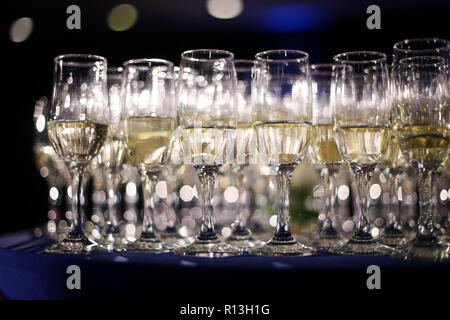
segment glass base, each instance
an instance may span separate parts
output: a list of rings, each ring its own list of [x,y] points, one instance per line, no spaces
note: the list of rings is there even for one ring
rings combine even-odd
[[[126,251],[126,249],[128,242],[125,238],[121,237],[120,234],[110,234],[112,233],[105,235],[105,237],[99,240],[98,243],[107,250],[110,251],[122,252]]]
[[[206,257],[210,258],[221,257],[225,257],[241,255],[243,251],[227,243],[222,242],[218,239],[210,240],[200,240],[198,237],[194,242],[186,246],[175,249],[174,253],[178,255],[187,256]]]
[[[313,238],[310,244],[315,248],[319,250],[327,251],[341,243],[343,240],[343,238],[336,234],[337,235],[328,236],[319,234],[314,238]]]
[[[396,252],[396,250],[383,244],[377,242],[372,238],[363,239],[354,237],[349,240],[345,240],[341,243],[334,247],[329,249],[331,253],[343,255],[355,255],[378,256],[385,256],[390,255]]]
[[[46,247],[44,251],[45,253],[58,254],[83,254],[100,253],[104,253],[108,251],[96,243],[92,242],[84,236],[80,236],[80,237],[68,235],[65,239],[53,245]]]
[[[126,252],[139,253],[168,253],[173,251],[173,248],[165,243],[160,241],[159,237],[152,235],[142,236],[134,242],[128,244],[125,250]]]
[[[268,256],[289,256],[293,257],[308,256],[312,256],[318,252],[313,248],[305,245],[299,242],[294,239],[286,241],[281,241],[273,238],[263,246],[256,248],[250,249],[249,252],[250,255]]]
[[[444,244],[438,243],[436,239],[432,239],[422,240],[417,238],[411,242],[409,246],[405,248],[395,255],[395,257],[407,260],[415,260],[432,261],[436,262],[441,261],[448,259],[449,250],[449,246]]]
[[[243,253],[248,253],[249,249],[257,247],[259,247],[265,244],[265,242],[263,241],[254,239],[250,230],[246,229],[247,230],[239,231],[235,230],[225,241],[227,243],[235,247],[240,249]]]
[[[377,239],[378,242],[390,247],[398,249],[400,249],[404,248],[408,246],[410,242],[411,241],[407,239],[403,233],[395,234],[388,234],[384,233],[381,237]]]
[[[166,234],[161,234],[161,238],[162,240],[165,244],[173,249],[180,247],[182,247],[190,244],[194,242],[196,240],[192,237],[184,237],[180,235],[177,233],[168,233]]]

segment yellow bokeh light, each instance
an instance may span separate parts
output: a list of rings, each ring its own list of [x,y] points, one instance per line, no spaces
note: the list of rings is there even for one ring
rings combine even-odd
[[[107,19],[107,23],[110,28],[115,31],[124,31],[130,29],[136,22],[138,18],[138,11],[133,5],[129,4],[120,4],[111,9],[108,15]]]

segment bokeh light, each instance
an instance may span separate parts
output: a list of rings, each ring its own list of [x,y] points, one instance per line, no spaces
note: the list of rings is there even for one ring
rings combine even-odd
[[[33,21],[31,18],[27,17],[23,17],[14,21],[10,28],[10,37],[11,41],[19,43],[24,41],[28,39],[32,32],[33,28]]]
[[[218,19],[231,19],[236,17],[240,15],[243,10],[243,0],[207,0],[206,6],[209,14],[214,17]]]
[[[107,19],[107,23],[110,28],[115,31],[125,31],[129,29],[137,22],[138,16],[138,11],[133,5],[129,4],[121,4],[114,7],[109,13]]]

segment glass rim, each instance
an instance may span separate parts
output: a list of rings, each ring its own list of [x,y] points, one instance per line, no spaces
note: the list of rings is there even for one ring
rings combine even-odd
[[[402,66],[411,66],[430,67],[434,67],[445,66],[445,60],[443,57],[437,56],[415,56],[413,57],[409,57],[403,58],[399,60],[399,64]],[[418,61],[420,60],[424,61],[422,62]],[[427,63],[426,60],[430,60]]]
[[[396,42],[393,46],[394,51],[397,51],[405,53],[422,53],[434,51],[439,51],[443,49],[447,48],[447,50],[450,50],[450,43],[447,39],[432,37],[428,37],[430,38],[416,38],[406,39]],[[404,44],[415,43],[425,42],[427,41],[431,43],[433,42],[436,43],[440,43],[443,45],[434,47],[435,48],[417,49],[401,48],[400,46]]]
[[[138,58],[136,59],[131,59],[124,62],[123,61],[122,67],[123,65],[124,70],[131,66],[140,67],[150,67],[148,68],[162,66],[174,67],[174,63],[168,60],[157,58]]]
[[[229,61],[234,60],[234,54],[231,52],[226,50],[218,49],[191,49],[185,51],[181,53],[181,59],[183,60],[195,62],[210,62],[224,60]],[[195,54],[201,54],[199,53],[207,54],[209,53],[218,54],[219,56],[215,58],[211,57],[210,58],[198,57],[194,57]]]
[[[350,52],[346,52],[337,54],[333,56],[333,61],[340,64],[368,64],[373,63],[371,64],[387,62],[387,56],[385,53],[374,51],[352,51]],[[343,57],[358,56],[358,55],[363,57],[363,59],[357,60],[346,60],[342,59]],[[375,58],[369,59],[371,58],[364,57],[365,55],[368,56],[372,56]]]
[[[99,55],[89,54],[76,54],[70,53],[72,54],[62,54],[55,57],[54,60],[55,64],[67,65],[72,66],[90,66],[98,63],[102,63],[106,64],[108,60],[104,57]]]
[[[309,55],[307,52],[299,50],[291,49],[276,49],[272,50],[268,50],[256,53],[255,56],[255,60],[259,62],[281,63],[290,62],[296,62],[298,63],[306,61],[309,59]],[[269,57],[265,58],[264,55],[276,54],[277,53],[282,53],[286,54],[287,53],[292,53],[297,54],[300,56],[296,58],[294,58],[274,59]]]

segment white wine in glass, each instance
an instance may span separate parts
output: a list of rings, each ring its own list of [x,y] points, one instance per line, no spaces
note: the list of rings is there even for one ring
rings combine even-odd
[[[365,51],[358,51],[339,54],[334,57],[335,69],[335,76],[333,82],[333,109],[334,127],[339,152],[343,159],[350,167],[355,177],[358,189],[359,203],[359,210],[354,234],[352,238],[330,249],[333,253],[349,255],[390,255],[395,250],[374,240],[371,233],[370,224],[367,213],[370,201],[369,194],[370,181],[374,173],[375,168],[382,159],[389,143],[391,134],[389,117],[390,113],[389,78],[385,54],[377,52]]]
[[[121,119],[121,126],[124,136],[124,143],[128,161],[137,168],[141,176],[141,183],[143,198],[142,230],[139,239],[127,246],[126,251],[133,252],[161,253],[170,252],[173,248],[160,240],[160,236],[156,232],[154,226],[154,192],[160,171],[167,159],[167,155],[173,133],[177,125],[175,103],[174,79],[175,79],[173,62],[160,59],[137,59],[124,62],[124,80],[123,109]]]
[[[72,194],[76,194],[72,201],[73,205],[69,231],[66,238],[53,246],[46,248],[46,252],[53,253],[86,253],[104,251],[100,246],[89,241],[84,234],[83,227],[85,218],[81,208],[82,186],[82,178],[86,167],[102,148],[108,136],[109,112],[106,77],[107,63],[105,58],[93,55],[77,54],[70,54],[55,57],[55,65],[52,102],[52,106],[48,123],[48,132],[49,140],[59,158],[65,162],[70,172],[72,180]]]
[[[304,156],[310,139],[312,114],[311,105],[311,78],[309,60],[309,56],[306,52],[294,50],[271,50],[256,54],[256,67],[254,73],[256,96],[255,107],[253,113],[253,123],[258,139],[258,150],[261,161],[270,166],[277,182],[277,223],[274,235],[264,246],[251,249],[249,253],[255,255],[278,256],[307,256],[315,254],[316,250],[297,241],[293,236],[290,229],[289,214],[289,205],[290,183],[293,171]]]

